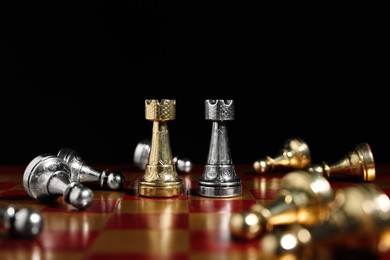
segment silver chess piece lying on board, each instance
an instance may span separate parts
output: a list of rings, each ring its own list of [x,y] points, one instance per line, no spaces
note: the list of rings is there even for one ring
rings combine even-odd
[[[39,155],[32,160],[25,169],[23,177],[23,185],[25,190],[29,196],[42,202],[47,202],[56,200],[59,196],[63,196],[65,202],[70,204],[78,209],[85,209],[91,205],[93,198],[93,192],[88,188],[77,182],[71,180],[71,170],[69,165],[62,159],[53,155]]]
[[[136,167],[137,167],[142,170],[145,170],[150,155],[151,143],[150,139],[145,138],[138,143],[135,149],[133,157],[133,161]],[[183,172],[190,172],[192,168],[192,163],[190,159],[183,157],[178,156],[174,156],[173,158],[173,162],[176,167],[177,170]]]
[[[70,181],[78,182],[82,183],[89,182],[99,181],[101,188],[108,188],[114,190],[119,190],[123,188],[124,182],[124,177],[121,173],[117,172],[113,172],[109,173],[105,170],[101,172],[97,171],[85,163],[73,149],[68,148],[64,147],[58,152],[57,156],[61,158],[67,162],[70,166],[71,174]]]
[[[44,220],[41,214],[37,211],[33,209],[27,208],[20,208],[16,206],[12,205],[4,206],[0,205],[0,221],[3,225],[7,231],[9,236],[14,238],[31,239],[36,237],[40,234],[43,229]]]

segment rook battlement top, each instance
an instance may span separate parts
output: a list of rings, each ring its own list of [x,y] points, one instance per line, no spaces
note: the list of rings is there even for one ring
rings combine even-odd
[[[155,120],[159,121],[163,121],[174,120],[176,117],[176,101],[174,100],[162,99],[161,101],[153,99],[147,99],[149,100],[145,100],[145,118],[148,120],[155,121]]]
[[[205,101],[205,116],[206,120],[215,120],[219,121],[234,120],[234,104],[233,100],[224,100],[220,99],[216,100],[211,100],[211,99]]]

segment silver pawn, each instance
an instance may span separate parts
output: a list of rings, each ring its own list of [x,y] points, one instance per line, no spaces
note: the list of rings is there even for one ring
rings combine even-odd
[[[43,218],[41,214],[35,210],[27,208],[19,208],[13,205],[9,205],[8,207],[2,206],[0,204],[0,221],[4,226],[7,231],[9,236],[12,237],[26,239],[31,239],[36,237],[40,234],[43,229]]]
[[[209,197],[231,197],[240,195],[242,192],[242,188],[241,181],[236,174],[233,162],[231,156],[226,124],[225,121],[234,120],[234,105],[233,100],[205,100],[205,116],[206,120],[212,120],[212,130],[208,156],[203,175],[198,180],[198,184],[197,191],[199,195]]]
[[[92,203],[93,197],[93,193],[90,189],[75,181],[70,181],[71,173],[70,166],[62,159],[53,155],[39,155],[32,160],[25,169],[23,177],[23,185],[25,190],[29,196],[42,202],[47,202],[56,200],[59,196],[63,196],[65,202],[70,204],[78,209],[86,209]]]
[[[145,170],[147,164],[149,159],[150,151],[151,147],[151,143],[150,139],[142,139],[137,145],[134,152],[133,159],[135,166],[142,170]],[[177,170],[181,171],[182,172],[190,172],[192,168],[192,162],[187,158],[176,156],[173,157],[173,162]]]
[[[66,161],[69,165],[71,170],[71,174],[70,181],[78,182],[82,183],[87,182],[99,181],[101,188],[107,188],[114,190],[119,190],[123,188],[124,182],[124,177],[121,173],[117,172],[112,172],[110,173],[106,170],[99,172],[93,169],[85,163],[73,149],[67,148],[63,148],[58,152],[57,156],[61,158]]]

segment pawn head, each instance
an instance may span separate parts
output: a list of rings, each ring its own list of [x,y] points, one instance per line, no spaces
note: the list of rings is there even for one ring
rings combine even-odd
[[[257,171],[259,173],[265,173],[269,171],[270,171],[270,166],[267,162],[266,160],[258,160],[254,162],[253,166],[256,172]]]
[[[75,182],[71,182],[68,186],[65,192],[64,196],[64,200],[68,203],[72,205],[76,208],[82,210],[87,208],[91,205],[93,198],[93,194],[92,190],[87,187],[86,187],[79,183]]]
[[[106,186],[110,189],[115,190],[119,190],[123,188],[124,184],[124,179],[125,179],[122,173],[118,172],[112,172],[107,175],[106,184]]]
[[[32,209],[26,208],[21,208],[19,209],[12,206],[7,208],[5,219],[5,225],[8,230],[9,236],[17,238],[30,239],[37,237],[41,233],[43,229],[43,219],[42,215],[38,212]]]
[[[266,219],[262,211],[266,209],[259,205],[254,205],[250,210],[237,213],[234,213],[231,217],[230,222],[230,226],[231,234],[235,237],[239,239],[250,240],[254,239],[260,236],[266,232],[267,226]]]

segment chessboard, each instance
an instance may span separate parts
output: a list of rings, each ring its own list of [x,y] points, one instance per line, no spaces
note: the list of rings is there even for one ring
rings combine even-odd
[[[236,165],[235,169],[242,182],[243,194],[230,198],[212,198],[198,196],[196,191],[197,181],[203,171],[203,166],[195,164],[190,172],[178,172],[184,183],[184,194],[169,198],[154,198],[138,196],[137,183],[144,173],[133,165],[93,165],[98,170],[108,169],[121,172],[125,177],[124,189],[119,191],[100,189],[99,185],[92,183],[88,186],[93,190],[94,196],[92,204],[84,210],[80,210],[63,201],[62,196],[49,204],[39,202],[30,197],[23,188],[23,173],[26,166],[0,166],[0,205],[6,206],[12,204],[21,207],[30,207],[42,213],[44,221],[44,228],[38,237],[31,239],[20,239],[8,237],[4,227],[0,227],[0,259],[163,259],[265,259],[261,247],[260,239],[244,240],[232,238],[229,227],[229,220],[232,214],[248,209],[254,204],[266,205],[274,199],[278,191],[279,183],[285,172],[272,172],[261,175],[255,172],[251,165]],[[312,253],[310,259],[337,259],[344,256],[350,259],[389,259],[390,255],[389,251],[379,252],[365,248],[363,241],[361,244],[322,247],[320,251]],[[374,183],[387,194],[390,195],[390,165],[380,165],[376,167],[377,174]],[[355,181],[331,181],[332,188],[336,189],[359,184]]]

